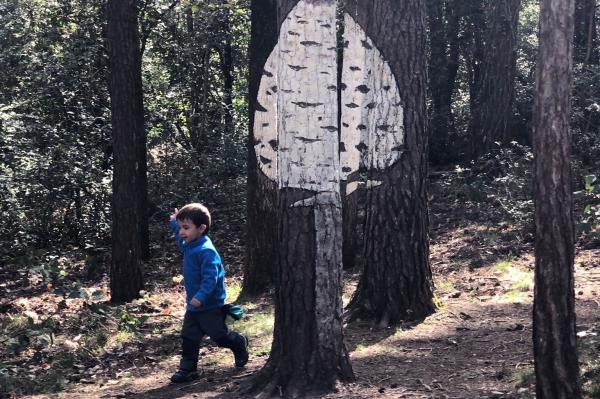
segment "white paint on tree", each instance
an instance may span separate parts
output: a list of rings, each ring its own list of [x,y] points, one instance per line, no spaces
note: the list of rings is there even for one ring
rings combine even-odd
[[[313,206],[317,204],[328,205],[339,205],[337,201],[340,201],[339,192],[319,192],[312,197],[302,200],[296,202],[289,207],[308,207]]]
[[[258,93],[254,124],[255,148],[259,168],[269,178],[277,181],[279,187],[291,187],[319,191],[331,191],[340,179],[347,180],[349,175],[359,170],[384,169],[394,164],[400,157],[404,142],[402,103],[396,80],[389,66],[371,40],[351,16],[346,13],[344,39],[345,43],[343,69],[341,145],[337,145],[337,104],[335,32],[335,18],[331,3],[310,3],[300,1],[281,26],[278,43],[266,62]],[[359,185],[349,181],[345,194],[355,191]],[[343,151],[337,153],[339,146]]]
[[[404,144],[403,115],[402,102],[396,80],[388,64],[373,43],[360,26],[350,15],[345,14],[344,53],[342,80],[342,111],[341,146],[343,150],[340,155],[341,179],[346,181],[349,175],[361,168],[365,170],[383,170],[391,166],[399,159]],[[348,184],[346,194],[351,193],[358,186]]]
[[[349,194],[357,190],[359,185],[359,182],[357,181],[352,181],[347,183],[345,191],[346,194]]]
[[[276,181],[279,188],[296,188],[315,192],[314,196],[294,203],[290,207],[307,207],[311,209],[314,217],[315,273],[315,322],[320,350],[330,350],[336,347],[336,341],[341,331],[341,244],[342,232],[337,89],[336,4],[334,0],[309,1],[301,0],[288,15],[281,27],[277,45],[267,59],[258,92],[254,126],[255,147],[259,168],[267,176]]]
[[[309,3],[301,0],[290,13],[281,27],[278,43],[266,62],[258,93],[254,125],[255,149],[260,170],[271,179],[276,180],[279,188],[288,187],[317,191],[338,191],[340,170],[338,153],[337,98],[337,82],[335,16],[335,2]]]
[[[366,184],[366,188],[369,189],[379,186],[384,183],[382,181],[368,180],[367,180]]]

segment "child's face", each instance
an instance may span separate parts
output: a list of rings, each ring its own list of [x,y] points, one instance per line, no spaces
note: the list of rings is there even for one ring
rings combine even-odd
[[[206,225],[202,224],[199,226],[195,225],[192,220],[188,219],[178,220],[177,221],[179,228],[179,235],[181,239],[185,241],[186,245],[197,240],[201,237],[204,232],[206,228]]]

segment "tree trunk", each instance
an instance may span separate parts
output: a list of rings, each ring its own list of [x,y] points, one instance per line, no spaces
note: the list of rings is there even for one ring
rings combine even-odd
[[[146,139],[144,127],[141,70],[141,56],[138,37],[136,1],[130,0],[111,0],[108,4],[108,35],[110,66],[110,85],[112,120],[113,165],[113,190],[112,261],[110,277],[111,301],[116,302],[129,301],[137,297],[143,286],[140,260],[144,257],[147,241],[146,188]]]
[[[457,161],[457,154],[448,151],[451,141],[451,137],[455,135],[454,120],[451,108],[455,82],[459,63],[459,47],[458,38],[460,22],[460,8],[456,0],[442,2],[438,0],[427,0],[428,21],[430,37],[429,85],[432,98],[432,114],[429,153],[430,162],[434,165],[441,165]]]
[[[349,0],[347,4],[349,12],[345,28],[347,33],[343,81],[348,98],[342,119],[352,128],[364,132],[358,143],[351,143],[352,136],[344,137],[349,159],[360,156],[360,165],[368,172],[365,233],[365,267],[356,292],[349,306],[352,318],[369,318],[381,327],[403,320],[420,320],[434,311],[427,230],[428,218],[426,187],[427,165],[426,70],[424,4],[422,0],[399,1],[389,0]],[[356,147],[360,155],[352,155]]]
[[[477,106],[477,100],[479,96],[480,86],[482,79],[482,69],[484,61],[484,35],[486,23],[485,8],[486,0],[468,0],[463,3],[464,14],[465,18],[465,38],[463,46],[463,51],[466,61],[466,65],[469,78],[469,107],[472,116]],[[472,156],[472,147],[467,143],[465,153],[463,155],[466,161]],[[469,132],[473,132],[473,117],[470,120]]]
[[[535,218],[536,228],[535,251],[535,279],[533,331],[537,397],[545,399],[558,398],[579,398],[578,369],[574,300],[574,232],[570,162],[571,138],[569,127],[569,117],[571,106],[572,72],[572,52],[574,0],[541,0],[540,5],[540,48],[538,58],[534,115]]]
[[[599,65],[600,60],[597,40],[596,9],[597,7],[596,0],[575,0],[575,18],[574,49],[575,61],[587,64]]]
[[[356,264],[356,256],[358,252],[359,240],[357,234],[359,199],[358,190],[348,194],[348,184],[356,184],[358,173],[354,173],[345,180],[342,180],[340,191],[342,195],[342,222],[343,226],[342,249],[342,262],[344,271],[354,268]],[[338,118],[337,127],[342,125],[341,117],[344,106],[342,92],[343,59],[344,51],[344,21],[346,11],[344,5],[338,7],[336,19],[336,23],[338,27],[336,34],[337,52],[337,89],[338,111]],[[341,128],[338,136],[343,143],[341,135],[342,129]],[[346,149],[340,147],[340,155]]]
[[[475,159],[489,151],[496,142],[505,143],[511,140],[513,115],[514,83],[516,71],[516,55],[518,20],[520,0],[499,0],[489,2],[486,23],[485,41],[483,49],[483,62],[476,100],[471,111],[471,159]]]
[[[276,193],[276,182],[268,178],[258,166],[255,148],[256,140],[254,130],[256,111],[263,108],[257,101],[259,87],[265,64],[278,39],[277,10],[277,2],[273,0],[266,1],[252,0],[251,5],[251,33],[249,49],[249,94],[248,98],[249,114],[248,169],[246,261],[244,269],[242,296],[254,296],[265,292],[272,284],[275,267],[275,252],[277,224],[276,213],[277,200]],[[259,145],[268,146],[272,145],[267,142]]]
[[[230,136],[233,135],[234,130],[233,117],[233,61],[231,39],[232,41],[231,32],[229,10],[226,6],[222,8],[220,18],[221,29],[223,37],[223,41],[219,50],[221,71],[223,80],[223,94],[224,116],[225,133]]]
[[[310,392],[334,389],[337,381],[354,379],[346,349],[343,342],[341,293],[342,289],[342,228],[338,124],[335,0],[315,0],[287,1],[278,1],[276,12],[279,41],[264,64],[255,107],[254,144],[260,170],[278,185],[278,260],[276,268],[274,340],[270,358],[257,377],[257,386],[267,395],[281,392],[284,397],[298,397]]]
[[[358,212],[358,190],[345,196],[347,183],[343,183],[341,187],[341,192],[344,196],[342,206],[343,233],[342,246],[342,261],[344,270],[351,269],[356,265],[356,256],[359,243],[357,234]]]

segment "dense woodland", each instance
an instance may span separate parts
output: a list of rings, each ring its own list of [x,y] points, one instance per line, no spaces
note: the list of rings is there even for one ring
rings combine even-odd
[[[284,396],[347,397],[561,398],[600,397],[598,286],[600,275],[600,3],[595,0],[321,0],[0,0],[0,398],[45,395],[76,397],[206,397]],[[183,308],[181,262],[166,222],[173,209],[190,202],[203,202],[213,212],[212,238],[225,260],[230,300],[244,305],[247,315],[235,325],[251,337],[251,361],[246,371],[233,371],[227,356],[207,344],[201,355],[206,373],[197,383],[177,389],[165,385],[179,351],[178,330]],[[311,115],[326,119],[318,136],[300,137],[303,128],[313,129]],[[478,377],[444,374],[440,361],[457,370],[478,370]],[[319,102],[296,98],[288,86],[318,96]],[[480,331],[492,344],[468,344]],[[489,324],[500,323],[496,334],[487,330]],[[293,39],[305,46],[296,55]],[[507,359],[498,370],[489,365]]]

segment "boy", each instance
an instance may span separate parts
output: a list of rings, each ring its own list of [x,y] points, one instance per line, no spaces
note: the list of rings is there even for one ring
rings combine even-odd
[[[233,351],[236,367],[244,367],[248,360],[248,341],[246,337],[235,332],[229,331],[225,323],[225,315],[222,310],[226,294],[224,279],[224,269],[219,255],[208,236],[211,224],[210,213],[206,207],[198,203],[191,203],[174,212],[170,217],[170,223],[176,240],[183,253],[183,267],[184,283],[186,294],[186,311],[181,332],[182,344],[182,356],[179,369],[171,378],[172,382],[177,383],[190,381],[198,377],[197,367],[200,343],[202,338],[206,333],[219,347],[229,348]]]

